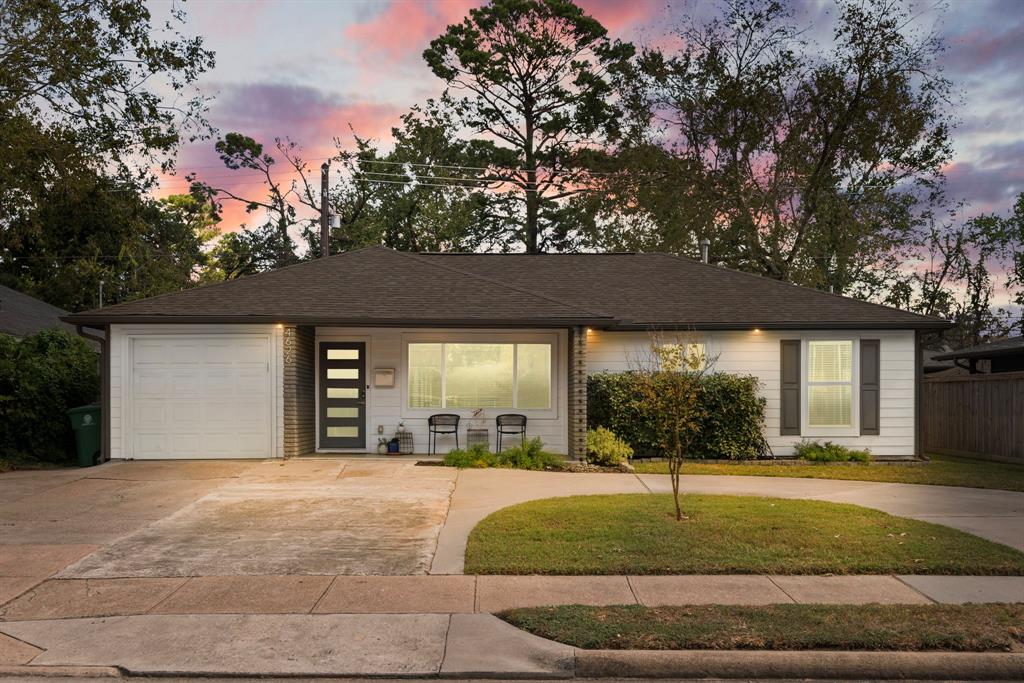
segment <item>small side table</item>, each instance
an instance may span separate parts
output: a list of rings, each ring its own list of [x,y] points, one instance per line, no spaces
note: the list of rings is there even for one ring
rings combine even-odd
[[[489,429],[485,427],[481,428],[467,428],[467,448],[471,448],[477,444],[482,444],[489,449],[490,444],[489,439]]]

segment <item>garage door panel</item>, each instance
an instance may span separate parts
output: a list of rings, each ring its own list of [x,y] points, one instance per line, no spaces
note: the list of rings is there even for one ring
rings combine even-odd
[[[187,428],[192,426],[201,424],[203,413],[202,406],[196,402],[192,401],[170,402],[170,419],[171,425]]]
[[[131,415],[129,442],[135,458],[227,458],[272,456],[273,393],[270,379],[271,343],[267,335],[226,335],[221,337],[199,336],[138,337],[133,340]]]
[[[142,398],[150,396],[155,396],[159,397],[164,395],[168,392],[169,378],[165,371],[150,369],[136,369],[133,374],[132,383],[133,395],[137,398]]]
[[[136,428],[149,430],[156,429],[162,429],[167,422],[167,416],[168,408],[167,404],[161,401],[156,401],[142,399],[134,401],[134,424]]]
[[[198,368],[194,370],[185,370],[175,369],[170,372],[170,378],[168,390],[168,394],[173,397],[189,398],[198,396],[203,388],[203,371]]]

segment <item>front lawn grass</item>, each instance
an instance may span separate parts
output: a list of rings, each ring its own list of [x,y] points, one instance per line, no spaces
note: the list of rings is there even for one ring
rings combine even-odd
[[[533,634],[584,649],[686,650],[691,649],[735,650],[805,650],[816,649],[914,651],[930,650],[965,651],[1019,651],[1024,643],[1024,604],[918,605],[810,605],[782,604],[756,607],[715,605],[650,608],[639,606],[594,607],[575,605],[510,610],[498,616]]]
[[[466,554],[466,574],[547,574],[570,575],[660,574],[863,574],[882,573],[1024,575],[1024,553],[945,526],[898,517],[853,505],[804,500],[689,494],[683,496],[683,510],[691,518],[677,523],[670,494],[627,494],[553,498],[529,502],[499,510],[480,522],[470,534]]]
[[[968,487],[1024,491],[1024,465],[933,455],[926,463],[906,464],[836,464],[826,463],[799,465],[708,463],[688,460],[683,467],[683,474],[758,476],[836,479]],[[638,473],[668,474],[667,462],[650,462],[636,461],[634,465]]]

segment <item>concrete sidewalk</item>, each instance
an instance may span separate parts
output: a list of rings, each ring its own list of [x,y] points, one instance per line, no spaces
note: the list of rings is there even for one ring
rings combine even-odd
[[[71,675],[76,676],[243,677],[388,677],[450,679],[599,679],[620,678],[887,680],[1021,680],[1024,676],[1024,653],[986,652],[690,651],[583,650],[546,640],[518,630],[489,614],[426,615],[156,615],[51,621],[28,621],[2,625],[10,636],[0,635],[0,679]],[[5,659],[5,655],[20,655],[20,660]]]
[[[47,580],[0,608],[0,633],[6,629],[6,622],[143,615],[252,614],[446,614],[493,613],[512,608],[562,604],[608,605],[637,604],[648,606],[707,604],[759,605],[784,603],[897,604],[1024,602],[1024,577],[859,575],[855,576],[776,576],[754,575],[627,576],[280,576],[233,576],[184,578]]]
[[[463,614],[363,615],[155,615],[4,623],[0,643],[0,665],[25,665],[26,675],[35,667],[116,667],[127,673],[142,675],[229,675],[268,676],[285,675],[462,677],[499,674],[510,676],[570,677],[574,668],[574,648],[532,636],[490,615]],[[4,661],[4,653],[20,655],[21,661]]]

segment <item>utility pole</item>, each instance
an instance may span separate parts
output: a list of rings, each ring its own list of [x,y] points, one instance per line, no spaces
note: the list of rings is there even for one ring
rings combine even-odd
[[[328,160],[321,165],[321,199],[320,216],[321,238],[321,257],[325,257],[329,256],[330,222],[329,217],[329,171],[330,165]]]

